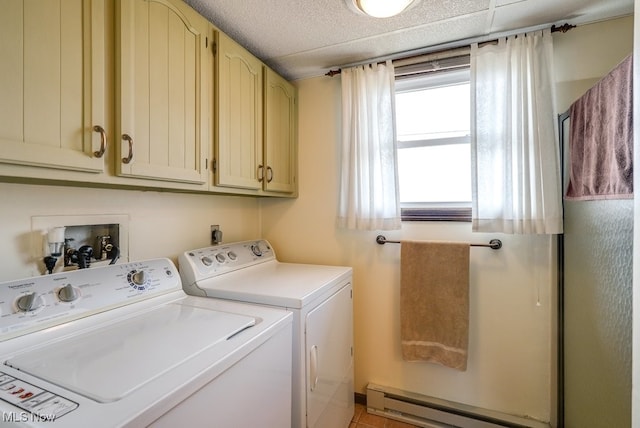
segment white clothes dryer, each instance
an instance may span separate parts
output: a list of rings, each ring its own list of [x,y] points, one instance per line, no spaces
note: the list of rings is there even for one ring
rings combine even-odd
[[[184,290],[189,294],[241,302],[247,302],[265,307],[285,309],[293,314],[293,354],[292,426],[296,428],[348,428],[354,412],[352,267],[286,263],[279,262],[271,245],[265,240],[255,240],[214,246],[185,252],[179,256],[179,268]]]
[[[290,426],[291,396],[291,349],[292,315],[283,310],[188,296],[183,292],[178,271],[168,258],[144,261],[73,271],[0,283],[0,418],[2,425],[17,426],[74,427],[208,426],[225,427]]]

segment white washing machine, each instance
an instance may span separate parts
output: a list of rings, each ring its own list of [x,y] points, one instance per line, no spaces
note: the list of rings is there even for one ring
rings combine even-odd
[[[185,252],[179,256],[179,268],[184,290],[189,294],[250,303],[273,308],[282,308],[293,313],[293,353],[292,426],[296,428],[347,428],[352,418],[354,410],[352,267],[283,263],[278,261],[271,245],[266,240],[255,240],[214,246]]]
[[[177,269],[168,258],[93,268],[0,283],[0,425],[61,427],[186,426],[247,427],[266,426],[277,428],[290,426],[291,396],[291,353],[292,315],[283,310],[188,296],[183,291]]]

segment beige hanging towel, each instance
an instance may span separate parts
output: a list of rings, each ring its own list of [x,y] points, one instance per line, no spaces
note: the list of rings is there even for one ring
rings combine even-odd
[[[469,244],[401,241],[401,293],[400,305],[402,354],[405,361],[416,361],[433,362],[462,371],[466,370],[467,360],[469,313]]]

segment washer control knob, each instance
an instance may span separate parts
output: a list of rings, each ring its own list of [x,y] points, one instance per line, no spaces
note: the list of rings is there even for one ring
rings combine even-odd
[[[224,263],[226,260],[226,258],[224,254],[222,253],[217,253],[215,257],[218,262],[220,263]]]
[[[131,280],[134,284],[139,286],[145,284],[147,280],[147,275],[145,271],[144,270],[140,270],[140,271],[133,272],[131,276]]]
[[[66,302],[71,302],[75,300],[79,297],[78,292],[71,284],[68,284],[60,289],[59,289],[58,293],[58,297],[61,301]]]
[[[202,263],[206,266],[211,266],[213,262],[213,261],[210,257],[206,256],[203,256],[201,259]]]
[[[251,246],[251,249],[254,254],[255,255],[259,257],[262,256],[262,251],[259,246],[259,244],[255,244]]]
[[[39,307],[36,294],[33,292],[21,296],[17,299],[17,307],[20,311],[25,312],[33,311]]]
[[[235,252],[231,251],[230,250],[227,254],[227,257],[231,260],[233,261],[237,259],[237,254]]]

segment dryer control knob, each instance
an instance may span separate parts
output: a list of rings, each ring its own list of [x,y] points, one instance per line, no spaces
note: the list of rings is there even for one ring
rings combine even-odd
[[[71,284],[67,284],[67,285],[61,288],[58,292],[58,297],[61,301],[66,302],[71,302],[75,300],[79,297],[78,292]]]
[[[222,253],[217,253],[215,257],[218,262],[220,263],[224,263],[226,260],[226,258],[224,254]]]
[[[201,259],[202,263],[206,266],[211,266],[213,262],[213,261],[210,257],[206,256],[203,256]]]
[[[231,251],[230,250],[227,254],[228,258],[233,261],[237,259],[237,254],[235,252]]]
[[[251,249],[254,254],[259,257],[262,256],[262,251],[259,246],[259,244],[255,244],[251,246]]]

